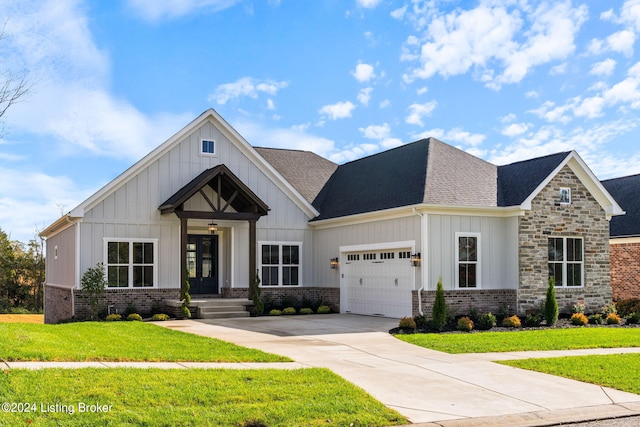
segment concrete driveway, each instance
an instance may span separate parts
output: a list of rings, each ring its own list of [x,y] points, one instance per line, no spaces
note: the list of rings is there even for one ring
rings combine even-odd
[[[201,335],[218,338],[241,345],[287,356],[305,366],[328,368],[366,391],[387,406],[403,414],[412,422],[447,426],[462,425],[528,425],[551,425],[562,422],[634,415],[640,414],[640,395],[633,394],[544,374],[521,370],[493,363],[489,355],[451,355],[414,346],[393,338],[387,331],[397,325],[397,319],[338,314],[288,317],[270,317],[212,320],[163,322],[164,326]],[[519,353],[516,358],[526,356]]]

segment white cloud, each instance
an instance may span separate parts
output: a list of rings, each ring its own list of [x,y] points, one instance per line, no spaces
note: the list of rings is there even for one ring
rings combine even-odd
[[[320,108],[319,113],[324,116],[332,120],[347,118],[352,116],[352,112],[356,107],[351,101],[347,101],[345,102],[340,102],[333,104],[327,105]]]
[[[635,42],[635,32],[628,30],[624,30],[613,34],[607,37],[607,41],[609,48],[613,51],[622,53],[627,56],[633,56],[633,46]]]
[[[370,80],[375,77],[374,67],[372,65],[364,63],[359,63],[356,67],[354,71],[352,71],[352,75],[355,77],[358,82],[366,82]]]
[[[615,69],[616,64],[617,64],[615,60],[608,58],[603,61],[593,64],[590,71],[590,74],[594,75],[607,76],[611,75]]]
[[[252,77],[243,77],[231,83],[220,84],[207,98],[209,102],[215,102],[221,105],[225,105],[228,101],[244,97],[248,97],[256,99],[260,93],[271,95],[276,95],[279,90],[287,87],[289,82],[283,81],[279,81],[270,80],[260,81]]]
[[[368,104],[371,98],[371,93],[373,90],[373,88],[369,87],[360,90],[357,96],[358,101],[364,106],[368,106]]]
[[[220,11],[231,7],[240,2],[240,0],[164,0],[160,1],[156,0],[127,0],[128,6],[137,14],[145,20],[153,22],[178,18],[184,16],[194,13],[211,13]]]
[[[386,122],[382,125],[371,125],[364,128],[358,128],[365,138],[379,140],[387,138],[390,136],[390,131],[391,131],[390,127]]]
[[[502,129],[501,133],[506,136],[511,137],[517,136],[522,134],[526,132],[531,125],[532,124],[526,123],[512,123]]]
[[[412,124],[420,126],[424,126],[423,119],[431,114],[431,113],[437,106],[437,102],[434,100],[423,104],[419,104],[415,103],[408,106],[409,114],[404,121],[408,124]]]
[[[574,111],[575,116],[580,117],[595,118],[601,116],[605,101],[602,97],[597,96],[583,99],[579,104],[575,106]]]
[[[404,17],[407,11],[408,5],[406,5],[402,7],[394,10],[390,13],[390,16],[395,19],[402,20]]]
[[[416,94],[418,95],[422,95],[428,92],[428,87],[426,86],[419,88],[416,90]]]
[[[361,158],[368,155],[373,154],[382,150],[378,144],[368,143],[364,143],[357,145],[351,145],[344,148],[332,154],[328,157],[331,161],[338,163],[342,163],[353,160]]]
[[[632,25],[635,30],[640,30],[640,0],[627,0],[623,5],[621,9],[619,21],[626,22]]]
[[[380,0],[356,0],[356,3],[361,7],[372,9],[378,6],[378,4],[382,1]]]
[[[479,146],[486,138],[486,136],[481,134],[475,134],[465,131],[461,128],[453,128],[447,131],[440,128],[433,128],[435,129],[428,130],[415,135],[414,137],[418,139],[433,137],[448,143],[460,143],[474,147]]]

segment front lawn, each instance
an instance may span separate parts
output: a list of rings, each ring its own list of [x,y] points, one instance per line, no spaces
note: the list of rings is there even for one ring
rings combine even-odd
[[[84,322],[54,325],[40,324],[0,323],[0,360],[15,361],[166,361],[170,362],[185,361],[208,362],[280,362],[291,361],[288,358],[238,346],[224,341],[185,333],[142,322]]]
[[[409,343],[434,350],[450,353],[475,353],[521,351],[566,350],[572,349],[603,348],[636,347],[640,346],[640,328],[631,328],[588,327],[584,328],[529,330],[523,331],[438,334],[434,333],[424,334],[400,334],[395,337]]]
[[[218,370],[96,369],[88,368],[79,370],[49,369],[36,371],[22,370],[9,370],[0,375],[0,402],[21,403],[20,409],[24,411],[27,402],[29,412],[3,412],[0,426],[29,425],[39,426],[50,425],[81,426],[106,425],[191,426],[313,426],[326,425],[381,426],[406,424],[407,420],[396,412],[385,407],[363,391],[326,369],[274,370]],[[93,409],[101,412],[80,412]]]
[[[498,362],[507,365],[550,374],[609,387],[633,393],[640,394],[640,354],[631,354],[607,355],[597,355],[570,357],[535,359],[506,361]]]

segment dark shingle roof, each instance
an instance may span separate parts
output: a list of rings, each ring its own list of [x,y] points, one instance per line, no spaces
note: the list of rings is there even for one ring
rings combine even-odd
[[[640,175],[635,175],[602,181],[602,183],[606,189],[613,197],[624,211],[626,211],[625,215],[611,217],[610,226],[610,237],[636,236],[640,236]]]
[[[498,167],[498,206],[517,206],[522,204],[534,191],[560,164],[571,152],[562,152],[554,154],[514,163]]]
[[[313,202],[314,207],[321,212],[315,220],[319,220],[382,210],[422,203],[424,198],[429,144],[429,139],[424,139],[344,164],[339,166]]]

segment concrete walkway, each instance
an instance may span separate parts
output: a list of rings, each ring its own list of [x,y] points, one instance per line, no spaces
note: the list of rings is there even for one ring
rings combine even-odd
[[[451,355],[422,348],[405,343],[390,336],[387,331],[397,325],[397,320],[353,315],[330,315],[324,316],[270,317],[238,319],[163,322],[162,325],[173,329],[226,340],[240,345],[287,356],[306,367],[326,367],[363,389],[387,406],[403,414],[413,423],[448,426],[516,426],[551,425],[564,422],[636,415],[640,415],[640,396],[608,388],[553,376],[514,368],[490,362],[498,359],[527,357],[526,353],[477,354]],[[640,348],[567,352],[544,352],[528,353],[530,357],[595,354],[614,354],[626,351],[640,352]]]

